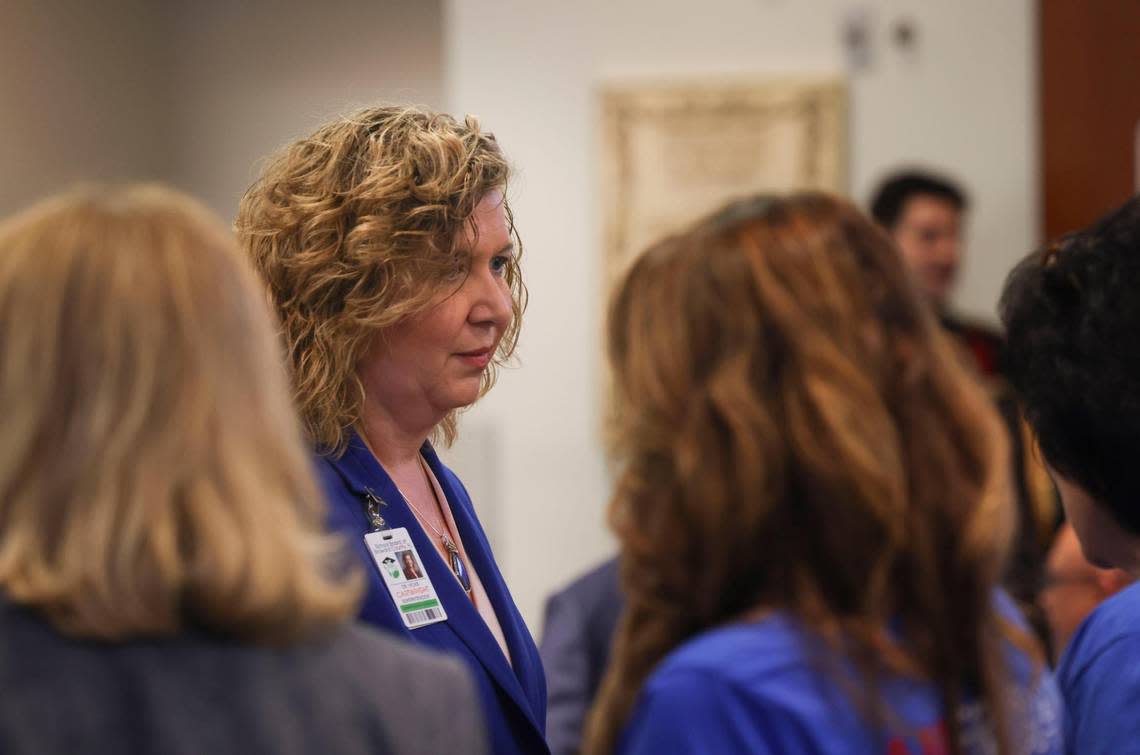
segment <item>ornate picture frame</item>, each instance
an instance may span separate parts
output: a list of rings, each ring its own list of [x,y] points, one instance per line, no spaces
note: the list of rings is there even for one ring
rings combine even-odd
[[[604,240],[603,289],[607,296],[615,281],[634,256],[659,237],[678,230],[732,198],[761,191],[782,192],[804,189],[819,189],[842,193],[847,190],[846,88],[840,78],[758,78],[696,81],[610,84],[603,87],[601,107],[602,132],[601,159]]]

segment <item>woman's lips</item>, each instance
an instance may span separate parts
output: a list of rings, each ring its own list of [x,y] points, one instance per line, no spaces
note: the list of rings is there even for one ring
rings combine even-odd
[[[489,364],[492,354],[492,350],[488,348],[484,349],[462,353],[456,355],[462,362],[474,368],[483,369]]]

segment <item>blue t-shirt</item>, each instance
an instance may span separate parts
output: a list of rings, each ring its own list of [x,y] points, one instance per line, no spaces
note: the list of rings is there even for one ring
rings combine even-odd
[[[1058,679],[1066,707],[1065,741],[1070,752],[1083,755],[1140,753],[1140,584],[1135,584],[1108,599],[1095,609],[1079,628],[1062,656],[1058,670]]]
[[[858,678],[846,666],[846,683],[821,665],[820,653],[810,648],[804,628],[785,615],[775,614],[760,621],[714,629],[696,637],[669,655],[648,679],[617,749],[624,755],[658,755],[674,753],[805,755],[942,755],[947,751],[942,710],[936,689],[929,683],[898,677],[884,680],[880,690],[888,718],[885,732],[877,729],[858,710],[847,693],[860,691]],[[1012,648],[1008,656],[1015,688],[1008,697],[1016,751],[1034,755],[1062,754],[1062,713],[1055,681],[1045,668],[1034,674],[1030,660]],[[967,753],[985,755],[996,750],[980,704],[967,704],[960,712],[959,730]]]

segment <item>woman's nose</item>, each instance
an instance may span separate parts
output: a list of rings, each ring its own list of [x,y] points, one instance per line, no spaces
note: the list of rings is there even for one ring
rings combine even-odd
[[[506,328],[513,318],[513,303],[510,289],[503,279],[492,275],[488,280],[480,280],[476,303],[472,310],[472,321],[476,323],[485,323],[492,324],[501,330]]]

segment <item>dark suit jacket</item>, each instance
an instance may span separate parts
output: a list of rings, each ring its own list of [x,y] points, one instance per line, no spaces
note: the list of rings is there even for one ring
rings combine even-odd
[[[117,755],[257,755],[380,754],[434,755],[445,752],[486,753],[486,734],[470,673],[456,660],[431,653],[357,625],[342,627],[317,640],[286,648],[271,649],[242,644],[203,634],[189,634],[171,639],[109,643],[67,639],[32,612],[0,600],[0,751],[8,755],[74,755],[78,753],[113,753]]]
[[[494,755],[548,752],[544,737],[546,705],[546,686],[541,661],[533,640],[505,584],[468,495],[457,477],[442,464],[429,443],[421,451],[445,494],[470,561],[481,580],[497,616],[512,657],[509,663],[489,629],[425,534],[390,478],[354,432],[344,455],[338,459],[320,457],[319,469],[330,506],[330,525],[346,535],[368,573],[367,591],[360,613],[361,620],[422,645],[460,656],[472,670],[488,724]],[[421,562],[448,616],[447,621],[408,631],[367,549],[363,537],[370,528],[366,513],[365,496],[370,490],[384,501],[379,512],[391,528],[406,527],[421,557]]]
[[[608,663],[613,637],[623,604],[619,587],[617,562],[614,558],[582,576],[562,591],[550,597],[546,604],[543,634],[540,650],[547,673],[548,692],[547,735],[553,755],[568,755],[579,752],[584,722]]]

